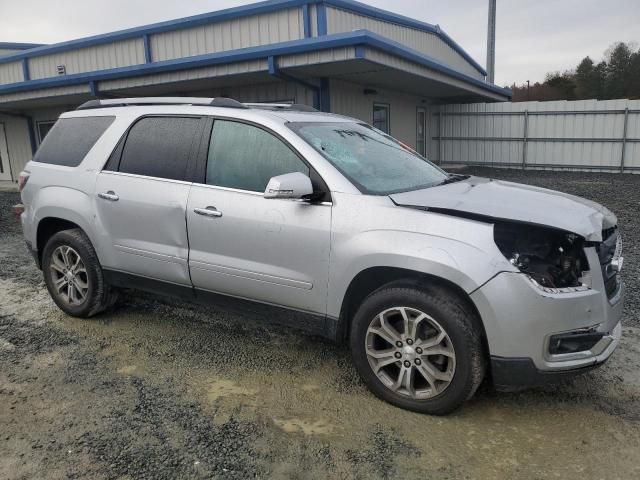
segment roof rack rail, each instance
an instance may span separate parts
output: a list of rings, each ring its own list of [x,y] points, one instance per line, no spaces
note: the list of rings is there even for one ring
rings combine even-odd
[[[232,108],[247,109],[248,107],[234,99],[222,97],[213,98],[197,97],[141,97],[137,98],[125,98],[111,99],[89,100],[75,109],[80,110],[115,107],[141,105],[187,105],[210,106]]]
[[[262,109],[269,110],[285,110],[289,111],[310,112],[318,112],[318,110],[310,106],[304,104],[290,103],[244,103],[247,107],[252,108]]]

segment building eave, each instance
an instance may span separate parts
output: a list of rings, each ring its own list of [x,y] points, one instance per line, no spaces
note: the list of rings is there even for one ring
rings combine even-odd
[[[417,51],[384,37],[366,30],[359,30],[351,32],[296,40],[273,44],[163,61],[55,77],[25,81],[0,86],[0,95],[10,93],[39,89],[49,88],[122,78],[141,76],[157,73],[175,71],[249,60],[266,59],[271,56],[277,56],[301,53],[306,53],[338,47],[354,47],[367,46],[380,49],[397,56],[434,70],[447,76],[466,82],[489,92],[503,96],[508,100],[511,96],[511,91],[469,76]]]
[[[0,42],[0,49],[13,50],[28,50],[45,46],[45,44],[28,43],[6,42]]]

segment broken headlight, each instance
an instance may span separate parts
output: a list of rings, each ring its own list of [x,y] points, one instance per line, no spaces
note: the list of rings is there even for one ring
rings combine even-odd
[[[502,253],[514,266],[527,275],[538,286],[544,290],[553,293],[557,293],[559,289],[567,289],[571,291],[588,287],[582,283],[583,272],[588,271],[588,263],[584,254],[584,239],[576,234],[554,229],[537,226],[514,223],[503,222],[494,224],[494,241]]]

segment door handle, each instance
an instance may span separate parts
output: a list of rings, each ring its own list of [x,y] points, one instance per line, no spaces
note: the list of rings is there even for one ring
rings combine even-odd
[[[214,207],[213,206],[209,206],[205,208],[194,208],[194,211],[196,214],[211,217],[222,217],[223,214]]]
[[[111,190],[107,192],[102,192],[98,193],[98,197],[110,201],[118,201],[120,197],[113,192]]]

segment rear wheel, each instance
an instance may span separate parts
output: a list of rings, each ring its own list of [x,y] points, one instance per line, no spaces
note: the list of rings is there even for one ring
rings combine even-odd
[[[90,317],[102,311],[112,305],[116,298],[115,293],[104,281],[102,270],[94,249],[86,235],[79,229],[72,229],[59,232],[52,236],[46,244],[43,253],[42,264],[45,282],[48,290],[55,303],[67,314],[79,317]]]
[[[475,322],[474,314],[460,298],[443,288],[430,286],[422,288],[391,286],[376,291],[364,300],[353,320],[350,338],[350,344],[354,362],[361,376],[370,389],[380,398],[402,408],[425,413],[440,415],[450,413],[473,395],[483,378],[485,369],[481,337]]]

